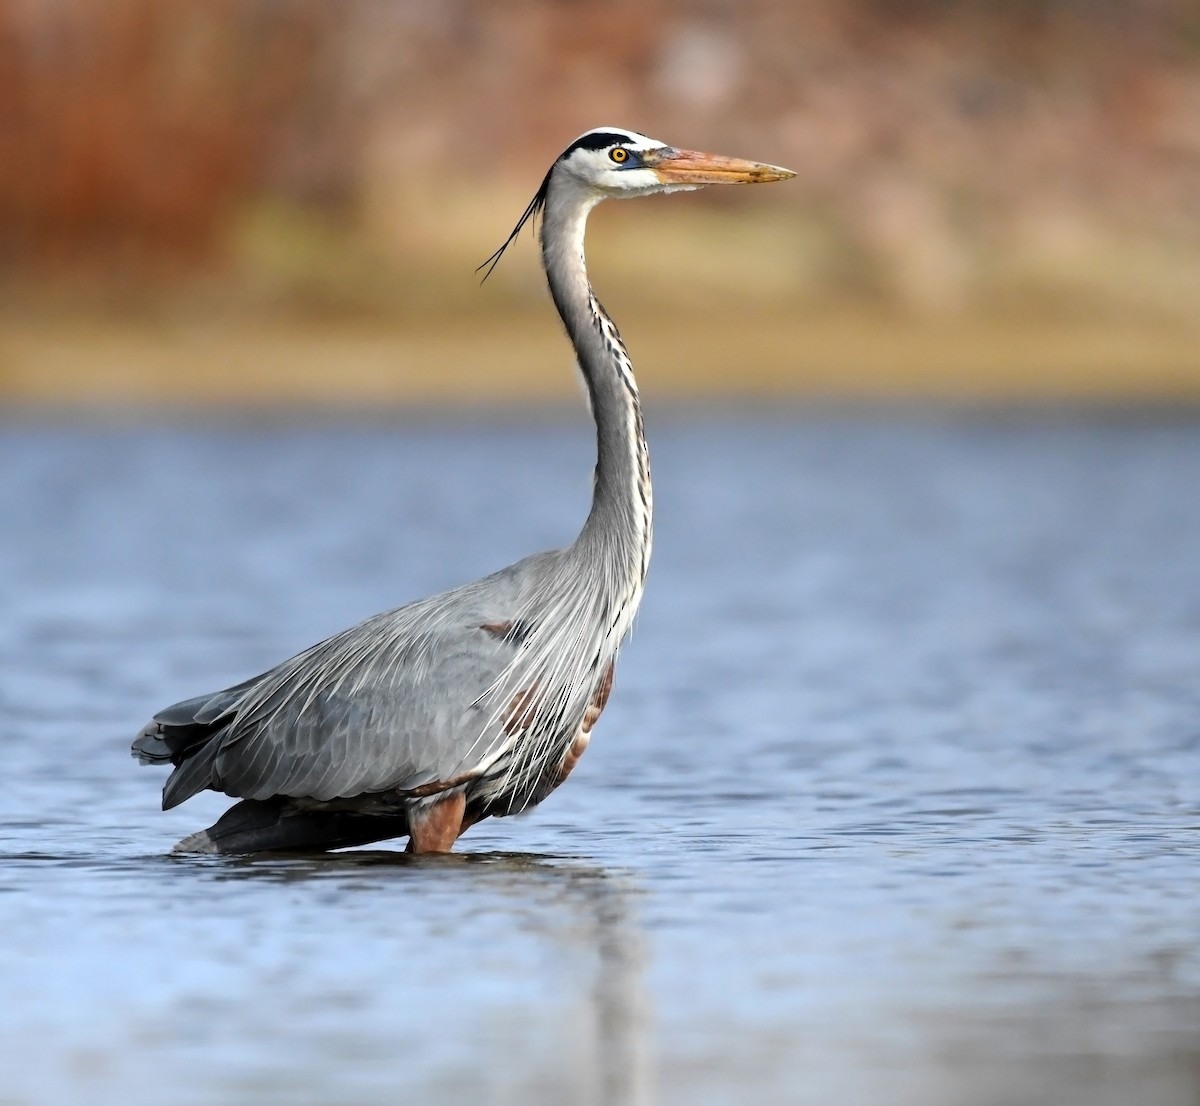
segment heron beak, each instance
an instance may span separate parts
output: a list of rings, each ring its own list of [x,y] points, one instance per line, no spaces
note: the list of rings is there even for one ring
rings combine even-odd
[[[642,157],[643,165],[652,170],[664,185],[696,185],[765,183],[789,179],[797,175],[792,171],[781,167],[700,152],[666,147],[644,153]]]

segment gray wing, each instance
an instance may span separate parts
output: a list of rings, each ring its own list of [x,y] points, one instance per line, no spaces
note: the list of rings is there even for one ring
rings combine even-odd
[[[488,693],[520,650],[527,582],[552,554],[541,554],[474,585],[382,614],[324,641],[250,681],[218,693],[183,701],[160,712],[134,742],[133,753],[145,762],[171,762],[177,767],[164,788],[163,805],[166,810],[208,787],[241,798],[264,799],[280,795],[325,800],[391,790],[411,790],[480,771],[505,736],[504,721]]]

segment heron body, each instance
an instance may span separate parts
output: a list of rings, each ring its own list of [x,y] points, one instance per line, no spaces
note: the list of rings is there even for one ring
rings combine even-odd
[[[232,853],[335,848],[408,835],[411,852],[448,851],[464,829],[484,818],[518,813],[537,804],[565,779],[582,753],[611,690],[614,664],[642,597],[652,544],[652,490],[640,403],[630,360],[619,333],[592,291],[583,257],[586,216],[603,199],[699,187],[706,184],[766,182],[794,175],[777,167],[675,149],[629,130],[601,128],[580,135],[555,162],[507,241],[486,263],[489,273],[526,221],[540,214],[542,256],[553,300],[575,350],[596,423],[597,455],[591,510],[576,540],[565,549],[535,554],[479,581],[382,613],[313,646],[243,684],[175,704],[159,712],[134,740],[133,753],[141,761],[175,766],[162,792],[165,810],[208,788],[241,799],[212,826],[179,842],[180,851]]]

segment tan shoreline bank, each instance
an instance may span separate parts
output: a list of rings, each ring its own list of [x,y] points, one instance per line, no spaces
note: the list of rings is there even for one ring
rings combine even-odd
[[[310,324],[243,322],[167,325],[6,320],[0,327],[0,401],[9,404],[151,404],[225,406],[344,406],[556,402],[578,396],[569,347],[553,319],[542,312],[511,318],[480,317],[436,326],[358,323]],[[627,315],[621,321],[645,392],[658,398],[689,399],[804,397],[997,401],[1200,402],[1200,328],[1179,323],[886,318],[867,314],[722,314],[720,320]]]

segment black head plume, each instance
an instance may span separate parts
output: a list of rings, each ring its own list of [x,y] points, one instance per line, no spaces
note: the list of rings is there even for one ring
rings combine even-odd
[[[553,166],[547,174],[537,192],[526,208],[515,227],[502,245],[479,266],[475,272],[485,269],[481,283],[489,277],[499,262],[503,254],[508,247],[516,238],[523,227],[531,218],[535,218],[541,214],[546,202],[550,177],[553,170]]]

